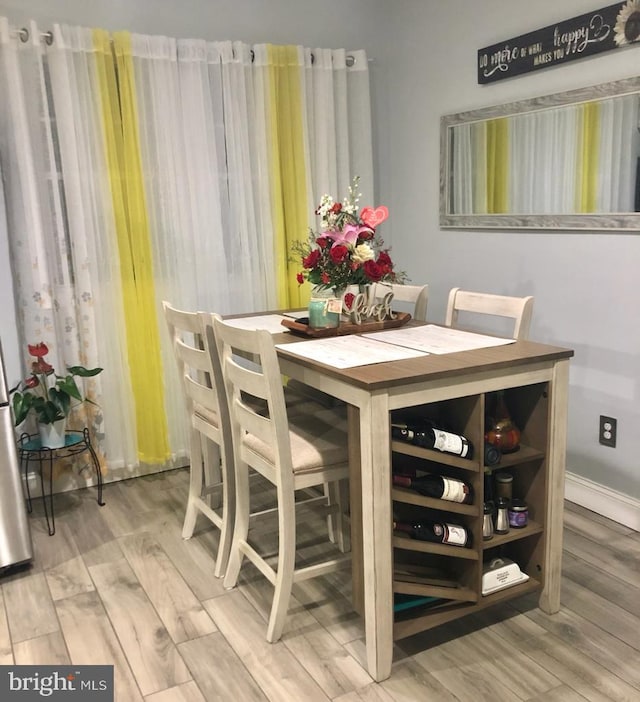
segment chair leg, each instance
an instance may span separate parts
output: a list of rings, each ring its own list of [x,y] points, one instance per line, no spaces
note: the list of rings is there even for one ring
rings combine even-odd
[[[221,456],[220,447],[213,441],[207,437],[203,437],[203,443],[204,483],[205,487],[217,484],[221,482]],[[221,505],[221,499],[220,494],[207,493],[207,502],[212,509],[218,509]]]
[[[199,498],[202,492],[203,455],[202,456],[201,434],[191,426],[190,431],[190,474],[189,493],[185,517],[182,532],[182,538],[187,539],[191,538],[196,524],[197,516],[199,511],[195,502],[195,498]]]
[[[279,550],[274,595],[267,630],[267,642],[274,643],[281,638],[290,602],[294,575],[296,544],[295,502],[293,490],[285,496],[278,487]]]
[[[221,510],[222,522],[220,528],[220,535],[214,575],[219,578],[224,576],[228,566],[233,537],[236,505],[236,482],[233,469],[230,470],[229,464],[224,454],[222,454],[221,470],[222,488],[222,499]]]
[[[350,533],[345,516],[349,505],[349,481],[345,479],[331,482],[325,485],[329,505],[337,505],[337,511],[332,513],[328,516],[329,528],[329,539],[336,544],[341,552],[347,553],[351,550]]]
[[[239,543],[247,541],[249,526],[250,503],[249,482],[249,467],[243,463],[236,462],[235,487],[235,515],[233,533],[229,557],[223,584],[225,589],[230,589],[236,586],[243,558]]]

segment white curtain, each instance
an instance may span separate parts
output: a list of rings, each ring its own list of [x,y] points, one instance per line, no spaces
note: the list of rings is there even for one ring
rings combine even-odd
[[[362,50],[353,51],[322,49],[305,49],[299,48],[303,55],[300,60],[304,66],[304,94],[306,101],[305,143],[309,155],[307,174],[310,207],[308,224],[315,227],[317,223],[313,203],[317,206],[323,194],[328,193],[335,196],[346,195],[353,176],[360,175],[361,205],[374,204],[373,160],[371,147],[372,137],[368,65],[366,52]]]
[[[106,165],[103,156],[101,118],[96,96],[97,76],[90,31],[54,25],[52,46],[44,47],[37,24],[30,22],[28,42],[12,36],[5,18],[0,18],[0,76],[2,94],[11,98],[2,101],[2,155],[18,313],[27,365],[26,344],[44,341],[50,348],[48,359],[60,374],[67,365],[104,366],[105,372],[84,385],[89,397],[98,403],[98,409],[85,405],[82,422],[91,424],[100,449],[113,467],[131,467],[137,462],[135,437],[131,419],[131,399],[127,389],[128,367],[126,362],[118,261]],[[116,406],[119,412],[106,412]]]
[[[93,51],[93,30],[54,25],[52,45],[42,42],[40,28],[31,22],[28,43],[17,38],[4,18],[0,18],[0,154],[5,180],[10,245],[22,339],[25,344],[43,341],[51,348],[50,360],[57,369],[69,365],[101,366],[106,370],[88,383],[90,396],[100,407],[84,419],[92,424],[109,468],[121,468],[124,476],[138,471],[138,453],[120,273],[120,263],[104,134],[99,56]],[[164,372],[165,407],[172,460],[187,454],[183,401],[161,308],[162,299],[184,309],[217,311],[222,314],[270,309],[277,307],[272,187],[271,125],[273,101],[268,46],[132,35],[131,42],[144,195],[152,245],[154,283]],[[311,223],[315,206],[324,192],[345,196],[353,175],[360,175],[363,204],[373,204],[373,168],[367,56],[362,51],[349,52],[355,62],[348,67],[345,50],[306,49],[298,46]]]
[[[598,163],[600,174],[597,198],[597,208],[599,212],[633,212],[635,208],[635,187],[637,162],[640,155],[640,129],[639,100],[637,95],[631,95],[601,101],[600,118],[600,146]]]

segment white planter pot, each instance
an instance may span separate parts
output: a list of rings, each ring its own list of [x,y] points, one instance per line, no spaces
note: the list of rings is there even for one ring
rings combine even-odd
[[[47,424],[38,424],[38,428],[40,437],[41,445],[48,448],[53,449],[64,447],[65,441],[66,418],[64,418],[55,422]]]

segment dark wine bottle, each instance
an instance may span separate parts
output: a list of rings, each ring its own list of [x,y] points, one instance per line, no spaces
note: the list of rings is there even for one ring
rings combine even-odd
[[[421,494],[426,496],[453,502],[464,503],[471,503],[472,499],[472,491],[470,485],[460,480],[432,474],[423,475],[418,477],[398,474],[393,474],[393,484],[402,487],[410,488]]]
[[[423,541],[463,547],[471,545],[471,533],[463,526],[455,524],[443,522],[423,520],[419,523],[412,524],[396,521],[393,522],[393,529],[407,534],[412,538]]]
[[[414,444],[421,447],[438,450],[471,459],[474,451],[472,445],[464,436],[439,429],[431,420],[423,420],[416,424],[410,424],[392,423],[391,428],[392,438]]]

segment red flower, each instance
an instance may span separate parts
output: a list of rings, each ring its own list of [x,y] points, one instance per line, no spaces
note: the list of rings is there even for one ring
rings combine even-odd
[[[377,264],[379,265],[383,275],[391,273],[393,269],[393,264],[390,257],[386,251],[382,251],[379,255],[377,260]]]
[[[304,257],[302,260],[303,267],[306,269],[313,269],[318,265],[321,255],[319,250],[315,249],[310,252],[308,256]]]
[[[25,378],[24,384],[25,388],[32,389],[38,386],[39,384],[39,380],[37,376],[33,375],[26,379]]]
[[[296,277],[298,284],[303,284],[304,282],[304,277],[302,273],[300,272],[298,273],[297,273]]]
[[[373,282],[377,282],[382,278],[384,274],[382,269],[380,265],[376,262],[372,260],[369,260],[364,263],[363,268],[364,272],[368,279]]]
[[[28,345],[29,354],[37,358],[41,358],[48,354],[49,350],[45,343],[41,342],[35,345]]]
[[[375,234],[374,230],[369,228],[361,227],[358,236],[359,242],[364,242],[370,240],[374,238]]]
[[[341,244],[337,244],[332,247],[329,253],[332,262],[337,265],[343,262],[348,258],[349,254],[349,249],[345,246]]]
[[[324,249],[328,247],[330,243],[328,239],[325,237],[320,237],[316,239],[316,244],[317,244],[319,248]]]
[[[335,213],[335,214],[339,213],[342,209],[342,205],[343,204],[335,202],[337,203],[334,203],[330,210],[331,213]]]
[[[355,296],[353,293],[349,292],[344,295],[344,300],[345,304],[348,309],[351,309]]]
[[[32,363],[32,372],[42,374],[49,374],[53,372],[53,367],[42,358],[40,358]]]
[[[323,284],[329,284],[330,280],[330,278],[329,274],[325,271],[323,271],[321,275],[321,279]]]

